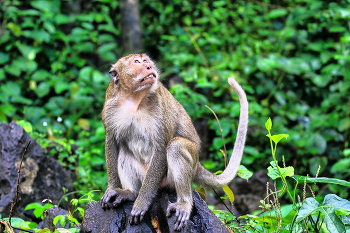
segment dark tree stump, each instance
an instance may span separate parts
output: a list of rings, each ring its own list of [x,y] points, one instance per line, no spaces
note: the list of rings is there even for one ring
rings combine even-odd
[[[142,233],[155,233],[156,231],[151,223],[152,219],[158,219],[158,227],[162,233],[174,232],[174,212],[169,219],[166,216],[166,210],[168,205],[168,201],[173,202],[177,201],[175,195],[171,194],[167,191],[161,190],[155,199],[154,203],[146,214],[143,221],[137,225],[130,225],[128,221],[133,204],[132,202],[126,202],[116,208],[105,210],[102,209],[100,202],[92,203],[87,204],[85,208],[85,215],[81,226],[80,233]],[[196,191],[193,191],[193,198],[194,204],[190,219],[186,227],[181,230],[175,232],[192,233],[202,232],[211,233],[224,233],[229,232],[222,222],[219,220],[207,206]]]

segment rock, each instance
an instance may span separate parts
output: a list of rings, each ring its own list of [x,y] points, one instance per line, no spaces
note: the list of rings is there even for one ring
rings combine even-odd
[[[141,232],[146,233],[150,232],[154,233],[156,230],[152,223],[152,219],[157,219],[158,227],[162,233],[171,232],[175,232],[173,222],[175,217],[173,212],[170,218],[166,218],[166,210],[168,205],[168,201],[172,202],[176,202],[176,196],[165,190],[160,190],[152,205],[141,223],[137,225],[130,225],[128,221],[133,204],[132,202],[126,202],[116,208],[103,210],[100,202],[90,203],[86,205],[84,218],[80,229],[80,233],[112,233],[116,232],[121,233],[132,233]],[[197,233],[201,232],[212,233],[224,233],[229,232],[222,222],[218,219],[208,207],[206,203],[202,200],[197,192],[193,190],[193,198],[194,204],[191,216],[186,227],[181,230],[176,232]]]
[[[32,141],[24,157],[20,175],[20,180],[18,200],[13,212],[11,216],[19,217],[24,219],[34,221],[30,217],[31,211],[23,211],[27,204],[35,202],[39,202],[49,197],[56,204],[64,194],[63,187],[67,188],[71,192],[73,188],[73,184],[69,172],[64,170],[58,161],[46,155],[43,148],[37,143],[26,133],[22,127],[13,122],[9,124],[0,124],[0,212],[3,217],[8,217],[11,205],[10,201],[15,199],[18,173],[17,173],[20,163],[22,155],[27,144]],[[30,214],[25,216],[24,212]]]

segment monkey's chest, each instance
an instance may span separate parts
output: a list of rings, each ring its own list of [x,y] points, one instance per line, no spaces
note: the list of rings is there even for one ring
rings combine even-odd
[[[116,141],[134,157],[141,162],[145,163],[149,162],[156,149],[157,145],[158,138],[157,133],[158,131],[156,122],[151,118],[144,114],[139,116],[135,114],[131,115],[126,114],[119,117],[119,122],[116,128]]]

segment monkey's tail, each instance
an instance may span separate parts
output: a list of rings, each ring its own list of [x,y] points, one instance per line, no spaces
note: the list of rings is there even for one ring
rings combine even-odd
[[[239,123],[238,127],[236,140],[234,146],[233,152],[230,159],[229,163],[227,167],[221,174],[217,175],[213,174],[207,170],[199,163],[194,180],[195,183],[214,188],[221,187],[229,183],[235,177],[242,158],[244,146],[246,139],[247,130],[248,126],[248,103],[246,95],[242,87],[238,84],[234,78],[229,78],[228,81],[231,86],[237,94],[239,98],[240,104],[240,114]]]

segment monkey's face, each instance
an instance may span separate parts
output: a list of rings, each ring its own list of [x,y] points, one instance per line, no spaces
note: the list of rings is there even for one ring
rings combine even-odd
[[[145,91],[156,88],[159,75],[158,69],[155,64],[147,55],[143,54],[133,54],[126,57],[121,58],[117,63],[112,66],[110,73],[115,83],[118,87],[118,85],[124,90],[132,93]]]

